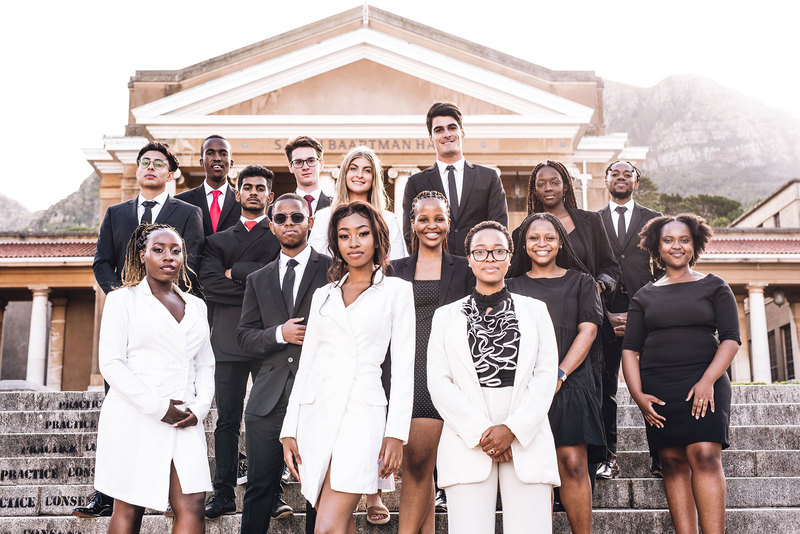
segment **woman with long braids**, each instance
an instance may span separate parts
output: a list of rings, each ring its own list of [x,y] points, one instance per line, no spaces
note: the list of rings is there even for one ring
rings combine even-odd
[[[572,178],[564,165],[557,161],[548,160],[535,166],[529,179],[527,203],[527,214],[545,212],[550,213],[558,218],[566,230],[568,237],[577,256],[586,267],[595,280],[601,293],[612,292],[620,275],[620,267],[614,256],[600,217],[599,213],[578,209]],[[516,228],[513,233],[515,242],[520,229]]]
[[[335,245],[328,277],[331,283],[318,289],[313,297],[299,365],[280,435],[286,464],[300,483],[302,493],[317,510],[316,529],[321,532],[356,533],[352,514],[362,494],[373,494],[377,491],[379,478],[389,478],[402,465],[403,445],[407,443],[412,409],[415,324],[413,292],[410,282],[384,275],[389,245],[389,233],[381,215],[368,202],[356,201],[338,206],[332,213],[327,240]],[[391,395],[388,401],[381,383],[381,367],[390,346],[391,357]]]
[[[513,247],[507,229],[495,221],[484,221],[474,226],[466,236],[465,243],[469,264],[476,279],[476,289],[468,296],[438,309],[434,315],[428,350],[428,386],[435,407],[444,419],[437,460],[438,483],[448,494],[448,529],[451,534],[495,532],[497,492],[499,486],[503,507],[503,532],[507,534],[548,533],[552,531],[551,495],[553,487],[559,484],[555,447],[547,415],[555,391],[558,354],[552,323],[544,303],[525,296],[509,293],[504,283]]]
[[[210,408],[214,391],[214,356],[210,345],[206,306],[202,300],[178,288],[175,281],[180,279],[190,287],[186,266],[186,249],[182,238],[172,227],[160,224],[142,224],[136,228],[128,244],[122,274],[123,286],[107,295],[99,341],[99,363],[101,374],[111,386],[100,413],[95,470],[95,488],[115,499],[108,533],[139,533],[145,507],[165,511],[170,504],[175,514],[173,532],[201,534],[204,530],[204,493],[212,489],[203,421]]]
[[[447,239],[450,226],[449,206],[446,197],[437,191],[423,191],[416,196],[411,205],[412,255],[406,258],[392,261],[392,274],[412,283],[413,289],[416,323],[416,348],[413,409],[408,444],[404,447],[403,464],[403,490],[400,497],[399,534],[433,534],[435,530],[434,499],[434,471],[437,448],[443,425],[441,417],[433,405],[427,385],[427,353],[433,315],[437,308],[464,297],[470,293],[476,282],[465,257],[451,256],[447,251]]]
[[[376,153],[367,146],[362,145],[352,149],[344,156],[340,168],[340,174],[330,206],[319,210],[314,214],[314,226],[309,235],[308,242],[318,252],[332,256],[333,252],[328,239],[329,221],[334,210],[340,205],[359,200],[369,203],[381,214],[389,232],[389,261],[408,256],[400,224],[395,214],[388,209],[389,199],[385,191],[381,162]]]
[[[601,398],[592,369],[592,359],[599,365],[602,356],[600,346],[596,341],[597,330],[603,319],[602,305],[594,280],[576,254],[562,224],[554,215],[547,213],[535,213],[528,216],[521,224],[514,247],[520,252],[513,257],[509,275],[513,278],[506,283],[510,291],[540,300],[546,304],[555,329],[559,357],[558,382],[554,399],[548,414],[554,438],[561,482],[560,500],[566,512],[573,534],[589,534],[591,530],[592,490],[587,464],[602,461],[605,457],[605,444],[601,412]]]
[[[622,368],[631,396],[645,418],[648,445],[661,459],[665,492],[675,531],[679,534],[696,534],[698,521],[703,534],[722,534],[725,530],[726,486],[720,452],[729,446],[729,421],[731,398],[731,386],[726,371],[740,346],[739,319],[736,301],[728,284],[716,275],[699,273],[692,268],[712,236],[712,230],[701,217],[691,214],[682,214],[675,217],[658,217],[650,220],[640,233],[640,246],[666,274],[661,278],[642,287],[631,300],[622,348]]]

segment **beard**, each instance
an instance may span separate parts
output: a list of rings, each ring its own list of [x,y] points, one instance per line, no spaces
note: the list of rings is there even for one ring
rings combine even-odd
[[[611,196],[616,199],[623,199],[628,198],[632,196],[632,191],[630,190],[620,191],[615,189],[610,191]]]

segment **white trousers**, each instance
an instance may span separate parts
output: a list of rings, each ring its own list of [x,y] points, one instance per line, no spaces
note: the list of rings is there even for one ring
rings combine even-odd
[[[456,484],[446,488],[448,504],[448,534],[489,534],[495,532],[497,491],[499,487],[502,502],[503,534],[552,534],[552,486],[545,484],[530,484],[520,481],[514,471],[513,461],[504,463],[493,463],[489,477],[483,481],[469,484]],[[491,420],[496,424],[507,417],[510,407],[512,388],[482,388]]]

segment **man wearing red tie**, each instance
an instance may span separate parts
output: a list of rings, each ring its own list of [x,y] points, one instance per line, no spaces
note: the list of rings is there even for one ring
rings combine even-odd
[[[234,491],[237,481],[237,468],[239,461],[239,436],[248,377],[255,379],[264,360],[241,350],[236,338],[236,331],[240,317],[247,276],[275,259],[280,251],[280,245],[270,229],[265,210],[272,200],[272,183],[275,175],[270,170],[258,165],[251,165],[240,171],[235,194],[241,206],[241,217],[232,228],[220,230],[206,238],[206,251],[198,274],[210,309],[211,341],[216,360],[215,382],[218,417],[214,434],[216,467],[213,481],[214,493],[206,506],[206,517],[213,520],[221,515],[234,513],[236,509]],[[282,501],[279,496],[275,503],[273,517],[282,517],[292,513],[291,508]]]
[[[241,212],[241,206],[235,197],[235,192],[228,183],[227,178],[230,167],[233,163],[230,143],[224,138],[218,135],[211,135],[204,140],[201,147],[200,165],[204,168],[206,176],[204,182],[199,186],[174,196],[200,208],[202,212],[204,235],[207,236],[234,226],[239,220]]]

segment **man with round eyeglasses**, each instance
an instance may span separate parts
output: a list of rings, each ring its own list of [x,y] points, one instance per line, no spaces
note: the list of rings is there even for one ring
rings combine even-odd
[[[324,164],[323,157],[323,149],[321,143],[315,139],[307,136],[300,136],[288,141],[284,148],[289,164],[289,170],[294,175],[296,182],[296,194],[306,200],[311,216],[318,210],[331,205],[331,198],[323,193],[319,184],[319,173]]]

